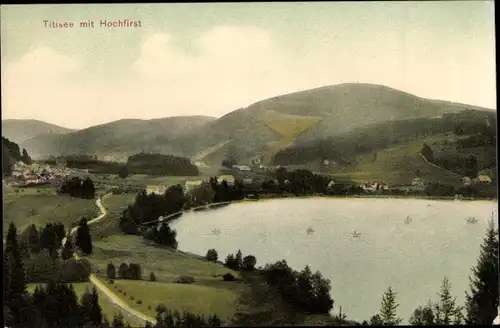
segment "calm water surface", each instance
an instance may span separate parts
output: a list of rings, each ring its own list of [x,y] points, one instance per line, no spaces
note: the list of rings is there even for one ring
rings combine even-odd
[[[224,260],[227,255],[241,249],[244,256],[251,254],[257,257],[257,266],[284,259],[295,269],[300,270],[307,264],[314,271],[318,270],[331,281],[335,312],[340,305],[349,318],[362,321],[379,311],[381,296],[390,285],[397,293],[398,313],[406,322],[416,307],[436,298],[443,278],[447,275],[452,285],[452,293],[462,305],[471,267],[475,265],[488,222],[494,212],[497,219],[497,202],[479,201],[438,201],[407,199],[332,199],[310,198],[306,199],[286,199],[234,204],[211,211],[187,213],[171,224],[178,232],[179,249],[204,256],[209,248],[215,248],[219,254],[219,259]],[[466,224],[466,218],[472,216],[479,220],[476,224]],[[361,237],[356,239],[351,236],[353,231],[362,232]],[[413,219],[409,225],[403,222],[408,215]],[[215,229],[221,230],[219,236],[211,233]],[[315,229],[313,233],[307,235],[307,228]]]

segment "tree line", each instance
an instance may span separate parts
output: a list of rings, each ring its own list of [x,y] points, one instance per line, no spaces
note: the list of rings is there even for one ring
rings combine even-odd
[[[79,177],[73,177],[62,182],[58,189],[58,194],[68,194],[72,197],[75,197],[87,199],[93,199],[95,196],[95,191],[96,191],[93,180],[89,177],[82,181]]]
[[[2,174],[5,176],[10,176],[12,173],[12,167],[16,162],[21,161],[29,166],[33,162],[27,151],[23,148],[21,152],[18,144],[2,136]]]
[[[199,174],[198,168],[187,158],[170,155],[166,155],[154,153],[140,153],[128,157],[126,164],[115,162],[98,160],[97,157],[76,157],[66,159],[66,165],[70,168],[87,169],[92,173],[120,174],[121,178],[126,178],[130,174],[168,175],[173,176],[195,176]]]

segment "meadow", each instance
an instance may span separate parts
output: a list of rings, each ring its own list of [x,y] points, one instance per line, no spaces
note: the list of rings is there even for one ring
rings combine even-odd
[[[94,242],[94,253],[88,257],[92,264],[94,272],[104,281],[106,277],[107,263],[112,262],[118,270],[121,263],[139,263],[142,268],[142,281],[116,279],[113,284],[107,284],[112,290],[123,298],[133,308],[151,316],[155,316],[155,307],[159,304],[164,304],[167,308],[182,311],[189,311],[199,314],[207,314],[215,313],[225,319],[231,318],[236,312],[237,300],[248,286],[241,282],[224,282],[221,276],[229,272],[236,277],[241,277],[238,273],[224,267],[220,264],[207,261],[202,257],[161,246],[145,240],[141,236],[121,235],[117,234],[106,237]],[[194,282],[190,284],[181,284],[175,283],[180,276],[189,276],[194,278]],[[156,282],[149,281],[149,276],[152,271],[156,275]],[[142,304],[137,304],[138,300],[142,300]]]
[[[425,183],[430,182],[438,182],[457,186],[461,185],[461,176],[445,170],[434,167],[426,163],[419,155],[424,142],[431,143],[442,138],[436,135],[435,137],[414,141],[377,152],[369,153],[359,157],[356,164],[352,166],[337,169],[333,169],[330,173],[334,178],[348,178],[358,183],[364,183],[371,180],[380,180],[389,182],[389,186],[398,185],[411,185],[413,179],[419,174]]]
[[[6,235],[8,227],[11,222],[15,222],[18,231],[22,231],[30,225],[34,224],[38,227],[42,226],[50,222],[60,222],[64,224],[67,229],[82,217],[92,218],[98,214],[98,210],[93,199],[84,199],[71,197],[67,195],[58,195],[55,188],[5,188],[3,195],[3,230]]]

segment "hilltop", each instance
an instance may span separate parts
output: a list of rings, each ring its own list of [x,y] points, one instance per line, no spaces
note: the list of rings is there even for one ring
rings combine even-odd
[[[71,132],[75,130],[37,120],[25,119],[7,119],[2,121],[2,135],[11,140],[17,143],[20,143],[32,138],[42,135],[47,134],[52,134],[57,135]]]
[[[317,88],[278,96],[257,102],[245,108],[238,109],[218,119],[212,117],[200,116],[173,117],[150,120],[126,119],[63,134],[50,133],[23,141],[20,146],[26,148],[33,157],[66,154],[95,154],[99,156],[111,155],[117,157],[124,157],[141,152],[161,153],[189,157],[193,160],[202,160],[211,165],[218,165],[229,155],[237,160],[246,162],[255,157],[261,157],[266,164],[271,164],[273,157],[283,149],[307,142],[324,139],[348,133],[356,129],[379,123],[402,120],[439,117],[443,114],[460,112],[466,109],[485,110],[476,106],[422,98],[385,86],[369,84],[348,83]]]
[[[258,102],[246,108],[234,111],[207,125],[199,132],[202,137],[190,136],[189,144],[193,145],[193,154],[208,148],[231,140],[216,152],[206,158],[208,162],[219,163],[231,147],[239,151],[234,157],[245,158],[258,154],[263,155],[278,152],[280,148],[285,148],[295,142],[312,141],[346,133],[354,129],[382,122],[425,117],[429,118],[462,111],[466,109],[483,109],[475,106],[421,98],[404,92],[381,85],[349,83],[323,87],[279,96]],[[297,121],[303,128],[297,127],[295,135],[284,136],[278,132],[280,125],[290,125],[293,120],[290,116],[295,116]],[[269,126],[269,115],[273,116],[274,126]]]
[[[135,119],[125,119],[95,126],[88,128],[64,134],[48,134],[29,139],[21,143],[22,147],[28,149],[33,157],[38,157],[50,155],[73,154],[86,154],[126,156],[142,152],[156,152],[168,154],[183,154],[183,143],[177,139],[186,134],[196,133],[200,127],[215,119],[205,116],[186,116],[184,117],[171,117],[147,120]]]

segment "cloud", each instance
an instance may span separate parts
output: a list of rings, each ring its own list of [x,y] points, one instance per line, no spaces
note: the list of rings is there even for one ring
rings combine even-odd
[[[218,116],[260,100],[280,94],[331,84],[357,81],[383,84],[421,96],[489,106],[495,104],[495,82],[491,67],[494,63],[490,52],[471,47],[466,52],[459,48],[443,52],[422,43],[409,42],[402,43],[393,35],[382,35],[371,41],[361,44],[355,40],[347,43],[327,33],[317,33],[323,37],[318,45],[301,54],[286,50],[273,35],[261,28],[252,26],[217,26],[194,39],[189,49],[180,48],[175,37],[167,33],[152,34],[143,39],[138,57],[129,67],[124,67],[121,77],[91,76],[88,69],[92,63],[83,58],[58,52],[49,47],[41,47],[27,53],[16,62],[8,63],[2,73],[2,99],[5,118],[34,118],[65,126],[79,128],[125,118],[149,118],[182,115],[207,115]]]

